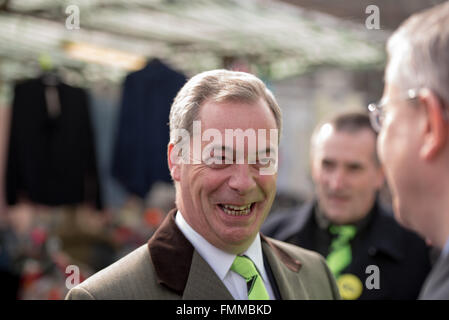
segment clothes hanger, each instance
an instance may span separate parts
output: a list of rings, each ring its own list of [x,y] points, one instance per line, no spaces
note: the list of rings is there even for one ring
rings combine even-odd
[[[52,59],[50,55],[46,53],[42,53],[39,57],[38,61],[42,72],[42,80],[45,85],[50,86],[57,86],[61,81],[58,70],[53,64]]]

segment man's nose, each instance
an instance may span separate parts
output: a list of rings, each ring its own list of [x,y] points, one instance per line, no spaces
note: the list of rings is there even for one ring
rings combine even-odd
[[[345,187],[346,183],[346,177],[345,173],[343,169],[336,169],[329,177],[329,186],[331,190],[339,190]]]
[[[256,185],[255,176],[256,173],[254,173],[250,165],[246,164],[234,164],[232,170],[232,174],[228,181],[229,187],[234,190],[240,194],[244,194],[248,192],[253,189]]]

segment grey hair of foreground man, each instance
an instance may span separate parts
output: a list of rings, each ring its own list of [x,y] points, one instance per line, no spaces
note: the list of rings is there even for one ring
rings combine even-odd
[[[178,129],[186,129],[192,136],[192,126],[194,121],[198,118],[200,107],[207,102],[211,101],[220,103],[233,101],[240,102],[253,103],[261,99],[266,102],[273,113],[280,138],[282,123],[282,113],[272,93],[265,85],[262,81],[255,76],[248,73],[224,70],[213,70],[201,73],[191,78],[178,93],[175,99],[170,112],[170,143],[176,144],[181,140],[180,136],[176,134]]]
[[[430,89],[446,101],[449,101],[449,64],[449,1],[417,15],[411,17],[391,36],[387,44],[387,49],[389,60],[385,75],[386,82],[393,83],[401,90],[418,89],[425,87]]]

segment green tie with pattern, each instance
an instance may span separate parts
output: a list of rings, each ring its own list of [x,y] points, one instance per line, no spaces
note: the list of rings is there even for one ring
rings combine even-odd
[[[269,296],[266,289],[262,279],[253,262],[248,258],[244,256],[236,256],[236,257],[231,267],[231,270],[239,274],[246,280],[248,296],[249,300],[269,300]]]
[[[339,226],[333,225],[328,229],[331,233],[338,236],[331,242],[330,248],[330,252],[326,259],[327,263],[335,278],[338,278],[342,270],[343,270],[351,263],[352,257],[351,247],[349,242],[353,239],[356,233],[356,227],[349,225],[343,225]]]

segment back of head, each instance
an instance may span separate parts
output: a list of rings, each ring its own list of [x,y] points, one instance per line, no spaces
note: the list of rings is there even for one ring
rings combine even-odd
[[[178,93],[175,99],[170,112],[170,142],[176,144],[179,140],[179,136],[175,135],[176,130],[181,129],[186,129],[191,135],[193,122],[198,118],[200,108],[206,101],[221,102],[236,101],[240,102],[253,103],[261,99],[265,101],[273,113],[280,134],[282,123],[282,118],[281,111],[271,91],[267,89],[264,83],[254,75],[248,73],[224,70],[213,70],[201,73],[191,78]]]
[[[394,84],[402,90],[417,89],[426,87],[432,90],[441,98],[449,103],[449,2],[444,3],[413,15],[405,21],[395,33],[390,38],[387,45],[389,60],[385,76],[385,80],[390,83]]]

